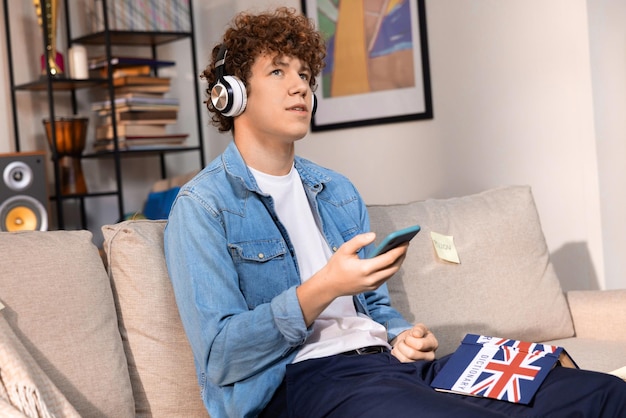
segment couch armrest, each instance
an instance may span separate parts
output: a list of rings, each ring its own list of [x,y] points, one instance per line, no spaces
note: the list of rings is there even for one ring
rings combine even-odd
[[[618,290],[578,291],[568,291],[566,295],[573,321],[576,337],[620,341],[626,341],[626,289]]]

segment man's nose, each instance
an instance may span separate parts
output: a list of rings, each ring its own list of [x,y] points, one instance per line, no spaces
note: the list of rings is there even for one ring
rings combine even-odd
[[[302,94],[304,97],[308,91],[308,82],[304,79],[298,74],[294,79],[292,82],[292,86],[290,89],[290,93],[295,95],[296,94]]]

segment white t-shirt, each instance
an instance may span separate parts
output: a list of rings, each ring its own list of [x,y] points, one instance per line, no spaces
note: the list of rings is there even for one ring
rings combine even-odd
[[[260,188],[263,192],[272,196],[276,212],[280,221],[286,229],[294,247],[302,282],[306,281],[326,264],[332,253],[321,231],[321,227],[316,223],[298,172],[292,167],[290,173],[284,176],[269,175],[250,168]],[[313,331],[295,358],[294,362],[337,354],[354,349],[375,345],[388,345],[386,328],[368,317],[357,313],[351,296],[344,296],[336,299],[323,311],[313,324]]]

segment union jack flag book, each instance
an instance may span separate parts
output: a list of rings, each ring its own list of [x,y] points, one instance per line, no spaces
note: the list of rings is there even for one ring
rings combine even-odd
[[[552,368],[558,365],[568,367],[579,368],[562,347],[473,334],[467,334],[458,348],[439,372],[431,384],[436,390],[474,396],[481,396],[515,403],[526,404],[530,403],[536,392]]]

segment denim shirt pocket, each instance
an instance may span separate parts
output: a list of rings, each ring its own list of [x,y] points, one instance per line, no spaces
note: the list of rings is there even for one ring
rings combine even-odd
[[[239,279],[239,287],[250,310],[261,304],[270,302],[278,294],[290,287],[292,280],[288,279],[290,274],[295,274],[294,265],[284,239],[267,239],[234,243],[229,245],[231,254]],[[277,278],[284,278],[284,280],[277,280]]]

